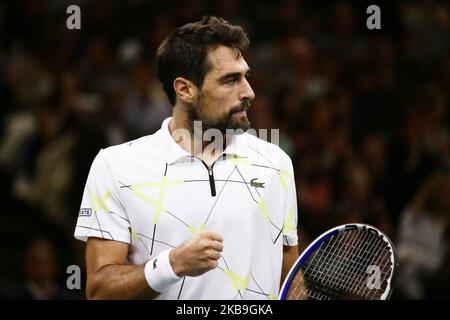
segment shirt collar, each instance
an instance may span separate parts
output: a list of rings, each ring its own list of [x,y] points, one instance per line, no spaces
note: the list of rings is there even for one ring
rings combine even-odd
[[[191,155],[177,144],[171,135],[168,126],[173,117],[167,117],[163,122],[160,130],[159,131],[159,138],[161,146],[161,151],[164,157],[168,164],[171,164],[180,159]]]
[[[224,153],[228,155],[234,155],[240,157],[247,158],[248,156],[248,148],[247,133],[243,133],[241,134],[234,134],[230,137],[230,141],[225,149]]]
[[[191,155],[185,150],[180,147],[175,141],[171,135],[168,126],[173,117],[169,117],[164,120],[160,129],[158,132],[159,136],[159,140],[161,145],[161,150],[164,157],[168,164],[171,164],[182,158],[191,157]],[[248,157],[248,149],[247,132],[242,134],[235,134],[231,136],[228,144],[224,151],[224,154],[229,155],[233,155],[244,158]]]

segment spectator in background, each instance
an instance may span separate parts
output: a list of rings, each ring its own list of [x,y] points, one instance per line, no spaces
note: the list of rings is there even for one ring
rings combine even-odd
[[[409,107],[405,112],[404,118],[394,136],[391,140],[388,150],[389,157],[387,167],[388,172],[387,177],[387,186],[386,195],[389,211],[391,212],[393,223],[397,225],[400,213],[404,208],[406,204],[410,202],[414,194],[427,176],[433,172],[435,168],[443,165],[448,152],[441,150],[439,154],[433,151],[435,145],[439,145],[439,149],[446,146],[436,140],[427,146],[426,137],[432,133],[438,132],[440,121],[436,122],[434,114],[435,106],[438,102],[439,96],[428,93],[426,89],[422,89],[419,93],[407,106]]]
[[[342,194],[337,198],[339,199],[338,206],[333,210],[333,214],[330,215],[330,219],[335,218],[334,225],[339,225],[347,223],[364,222],[378,227],[391,238],[395,235],[387,212],[384,203],[380,197],[374,195],[372,178],[365,166],[359,163],[349,163],[344,172],[344,180],[340,185]]]
[[[2,237],[23,238],[34,224],[71,225],[62,231],[72,240],[72,227],[92,160],[99,149],[154,132],[170,109],[155,77],[151,57],[165,37],[177,26],[206,14],[224,16],[232,23],[244,26],[251,33],[252,49],[246,59],[253,68],[249,81],[255,92],[261,92],[247,115],[256,128],[276,128],[280,130],[280,146],[294,159],[300,211],[304,212],[299,221],[301,246],[336,223],[350,220],[350,208],[359,208],[353,218],[372,223],[389,233],[376,212],[388,213],[396,235],[402,212],[429,174],[438,169],[450,168],[449,96],[450,80],[450,13],[448,1],[434,0],[391,1],[382,4],[382,30],[366,30],[365,24],[367,17],[365,4],[346,0],[320,2],[289,0],[277,1],[200,0],[136,1],[105,1],[83,0],[82,5],[82,30],[66,30],[66,1],[0,1],[0,171],[0,190],[7,208],[3,213]],[[450,262],[449,258],[430,280],[424,297],[448,297]],[[10,257],[20,244],[2,241],[3,255]],[[0,264],[0,274],[7,278],[13,273],[11,263]],[[74,255],[83,260],[84,247]]]
[[[30,300],[60,300],[75,299],[78,297],[69,291],[58,283],[57,275],[60,273],[60,267],[54,244],[47,238],[39,236],[32,239],[25,250],[23,264],[23,278],[18,283],[2,288],[5,292],[2,295],[7,299]]]
[[[448,7],[444,1],[431,0],[425,1],[413,0],[415,1],[406,1],[401,4],[401,21],[405,30],[407,35],[411,36],[411,41],[417,56],[417,61],[420,67],[427,67],[429,63],[435,59],[439,53],[448,48],[449,30],[450,23]]]
[[[365,163],[370,174],[373,182],[373,186],[374,190],[378,195],[382,195],[385,187],[384,179],[386,178],[386,163],[387,159],[386,150],[386,140],[383,135],[379,132],[373,132],[363,137],[360,148],[361,160]]]
[[[127,129],[129,138],[134,139],[141,136],[152,134],[159,128],[162,121],[166,118],[171,115],[171,108],[163,91],[161,86],[158,82],[150,65],[144,61],[140,61],[133,66],[130,77],[130,89],[125,99],[125,109],[124,117],[125,125]]]
[[[69,227],[72,216],[70,210],[67,206],[67,202],[70,197],[70,188],[73,177],[73,159],[71,155],[77,140],[75,129],[70,119],[64,116],[62,110],[57,108],[56,110],[51,107],[45,107],[40,110],[38,118],[38,129],[34,135],[30,136],[24,149],[22,158],[23,166],[14,184],[14,190],[17,197],[38,207],[42,208],[48,219],[65,227]]]
[[[402,298],[411,299],[422,299],[427,297],[427,290],[432,281],[433,277],[439,278],[441,269],[448,269],[450,249],[450,177],[449,173],[436,172],[427,179],[416,194],[412,202],[405,210],[401,216],[397,247],[400,267],[398,274],[398,290],[396,294]],[[447,286],[447,298],[449,292]]]

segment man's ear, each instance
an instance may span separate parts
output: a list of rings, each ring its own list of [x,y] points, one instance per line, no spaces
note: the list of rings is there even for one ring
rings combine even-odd
[[[182,77],[177,77],[173,82],[173,86],[178,99],[183,102],[186,103],[191,104],[196,103],[197,99],[198,91],[197,86],[190,81]]]

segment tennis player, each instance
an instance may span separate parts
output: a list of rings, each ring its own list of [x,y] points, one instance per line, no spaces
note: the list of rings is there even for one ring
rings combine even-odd
[[[247,79],[250,69],[242,55],[250,43],[243,29],[217,17],[205,17],[200,21],[187,24],[174,30],[158,49],[157,56],[159,70],[158,76],[173,107],[173,116],[166,119],[156,133],[119,145],[100,150],[93,163],[86,184],[75,232],[76,238],[87,242],[86,251],[87,279],[87,299],[127,299],[134,298],[167,299],[275,299],[279,293],[281,282],[298,255],[297,240],[297,203],[292,160],[278,147],[244,131],[251,127],[246,114],[255,95]]]

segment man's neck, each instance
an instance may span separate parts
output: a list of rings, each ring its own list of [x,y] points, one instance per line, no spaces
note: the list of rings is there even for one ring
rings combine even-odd
[[[226,147],[226,144],[229,139],[224,136],[220,141],[214,142],[214,146],[220,146],[214,149],[211,141],[206,141],[203,138],[203,132],[199,130],[194,131],[193,123],[190,123],[185,113],[179,112],[175,107],[174,109],[173,116],[168,126],[169,131],[173,139],[180,147],[191,155],[201,159],[209,166],[222,154]]]

